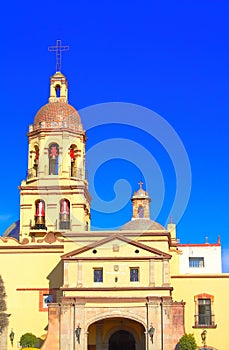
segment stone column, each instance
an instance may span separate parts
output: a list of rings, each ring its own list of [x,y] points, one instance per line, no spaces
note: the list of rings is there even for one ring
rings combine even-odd
[[[149,266],[149,286],[154,287],[155,285],[155,271],[154,260],[152,259],[150,259]]]
[[[155,332],[153,338],[153,344],[150,337],[148,333],[148,328],[146,331],[146,349],[149,350],[157,350],[161,349],[161,332],[160,303],[160,298],[156,297],[149,297],[149,299],[147,303],[148,313],[147,311],[148,317],[147,324],[149,328],[151,324],[155,328]]]
[[[88,335],[87,330],[85,327],[85,305],[84,301],[80,301],[80,300],[76,302],[75,307],[75,320],[74,324],[76,329],[79,326],[81,328],[80,339],[80,343],[76,342],[78,341],[76,339],[75,346],[75,350],[87,350]]]
[[[162,283],[163,286],[169,286],[170,284],[170,282],[169,277],[170,279],[169,270],[169,261],[170,260],[166,259],[164,260],[163,261],[163,268]]]
[[[79,260],[78,263],[78,274],[77,287],[82,287],[82,260]]]
[[[74,325],[74,306],[70,303],[66,303],[65,305],[62,301],[61,307],[60,324],[60,350],[70,350],[74,349],[75,342]]]
[[[50,349],[55,350],[59,350],[61,349],[60,340],[60,313],[60,305],[56,303],[53,303],[49,305],[48,310],[48,325],[49,325],[47,337],[42,348],[44,350],[48,350]]]

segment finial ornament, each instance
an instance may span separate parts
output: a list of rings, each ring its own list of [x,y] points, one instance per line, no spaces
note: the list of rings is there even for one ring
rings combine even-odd
[[[138,183],[140,187],[141,190],[142,188],[143,182],[141,181]]]
[[[56,45],[54,46],[50,46],[48,47],[48,51],[52,52],[56,52],[56,72],[60,72],[61,70],[61,63],[62,53],[63,51],[67,51],[69,50],[69,46],[63,46],[61,40],[56,40]]]

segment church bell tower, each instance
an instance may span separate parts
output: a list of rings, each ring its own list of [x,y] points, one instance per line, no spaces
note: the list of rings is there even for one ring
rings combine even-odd
[[[78,113],[75,108],[68,103],[68,83],[66,77],[58,70],[50,79],[50,95],[48,103],[41,107],[35,116],[33,124],[29,126],[28,139],[28,162],[27,179],[21,182],[20,191],[20,241],[27,239],[44,236],[49,231],[59,232],[60,236],[65,231],[72,232],[85,230],[89,230],[90,226],[90,198],[85,170],[85,150],[86,136]]]

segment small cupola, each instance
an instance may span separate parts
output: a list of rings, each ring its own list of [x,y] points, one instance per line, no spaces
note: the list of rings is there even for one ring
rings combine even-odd
[[[56,72],[50,79],[50,93],[49,102],[58,102],[56,101],[67,102],[68,100],[68,83],[66,77],[60,72]]]
[[[133,219],[140,219],[144,218],[145,219],[149,219],[150,217],[150,207],[149,203],[151,202],[151,198],[149,196],[147,191],[143,191],[145,190],[142,188],[143,183],[141,182],[139,182],[139,187],[138,191],[136,191],[131,199],[133,208]]]

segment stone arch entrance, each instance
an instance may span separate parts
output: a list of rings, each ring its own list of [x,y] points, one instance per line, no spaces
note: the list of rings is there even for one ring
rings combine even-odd
[[[90,324],[88,328],[88,346],[87,350],[145,350],[146,339],[146,330],[143,324],[136,321],[128,318],[116,317],[112,317],[108,318],[104,318],[95,322]]]
[[[125,330],[119,330],[112,334],[109,340],[109,345],[108,350],[127,350],[125,349],[131,350],[135,350],[135,340],[132,334],[129,332]]]

